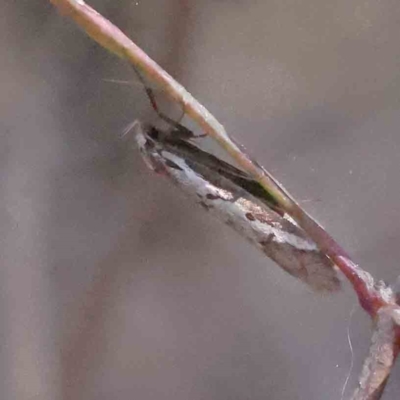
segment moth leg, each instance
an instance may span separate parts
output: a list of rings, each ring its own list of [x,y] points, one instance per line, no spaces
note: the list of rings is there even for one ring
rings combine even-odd
[[[178,122],[172,119],[161,111],[158,106],[153,89],[149,87],[137,68],[133,65],[131,65],[136,74],[141,82],[150,102],[153,109],[159,117],[174,128],[173,132],[181,138],[183,139],[187,139],[202,138],[208,135],[205,133],[199,135],[195,135],[192,131],[181,124],[180,122],[183,118],[185,114],[185,108],[184,104],[181,104],[182,110],[182,114],[179,119]]]

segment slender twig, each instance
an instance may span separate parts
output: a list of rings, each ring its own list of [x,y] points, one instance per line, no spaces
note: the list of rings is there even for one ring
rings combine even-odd
[[[397,307],[384,307],[379,310],[376,318],[374,331],[372,336],[369,354],[364,363],[359,382],[359,386],[353,395],[352,400],[376,400],[380,398],[388,381],[389,376],[399,351],[399,342],[398,335],[400,314]]]
[[[149,81],[158,86],[174,101],[181,105],[186,115],[195,121],[203,130],[217,141],[235,160],[243,169],[257,180],[269,193],[275,200],[281,209],[292,217],[317,244],[322,251],[336,264],[352,285],[364,310],[374,319],[379,318],[379,310],[390,308],[399,309],[395,299],[384,286],[377,285],[371,275],[356,265],[347,253],[316,221],[312,219],[275,179],[267,171],[251,160],[227,134],[224,128],[209,111],[124,34],[123,32],[81,0],[49,0],[64,13],[74,20],[88,35],[105,48],[127,61],[147,77]],[[400,334],[396,324],[392,341],[394,348],[398,345]],[[393,362],[398,353],[393,350]]]
[[[253,162],[227,134],[224,128],[209,111],[136,45],[120,30],[81,0],[51,0],[51,2],[72,18],[91,37],[105,48],[128,61],[147,77],[152,83],[160,86],[171,99],[181,104],[186,114],[194,120],[200,127],[217,141],[238,163],[242,168],[260,182],[263,186],[275,199],[282,209],[293,217],[298,223],[317,244],[333,261],[349,280],[358,296],[361,305],[372,317],[380,307],[389,305],[379,291],[375,289],[372,277],[358,267],[340,245],[314,220],[308,215],[271,175],[257,164]]]

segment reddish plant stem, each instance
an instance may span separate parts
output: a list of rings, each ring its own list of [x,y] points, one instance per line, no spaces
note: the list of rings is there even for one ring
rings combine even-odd
[[[229,137],[220,123],[180,85],[137,46],[118,28],[82,1],[78,0],[49,0],[63,12],[71,17],[92,38],[108,50],[127,60],[141,70],[149,80],[161,86],[165,92],[175,101],[183,105],[186,114],[199,124],[201,128],[211,135],[227,152],[274,197],[284,211],[291,215],[305,231],[317,244],[323,252],[329,256],[351,283],[364,310],[374,317],[379,309],[387,303],[379,292],[374,286],[370,275],[357,266],[337,242],[315,221],[309,216],[301,208],[268,172],[264,171],[243,153]]]
[[[379,309],[383,306],[389,305],[374,286],[372,277],[366,272],[360,268],[353,262],[348,254],[320,225],[301,209],[299,205],[294,202],[292,208],[288,211],[299,224],[316,243],[323,252],[332,259],[332,260],[346,277],[352,285],[358,297],[360,304],[367,313],[373,318]]]
[[[389,305],[399,308],[395,300],[388,299],[374,284],[372,277],[353,262],[347,253],[330,235],[299,206],[274,178],[255,163],[231,140],[220,123],[178,83],[160,67],[114,25],[80,0],[50,0],[53,4],[70,17],[91,37],[105,48],[122,58],[127,60],[142,71],[150,81],[159,85],[170,98],[182,105],[186,114],[194,120],[203,130],[211,135],[239,164],[242,168],[256,179],[276,200],[283,210],[291,216],[317,244],[322,251],[336,264],[352,285],[358,297],[361,306],[375,321],[379,310]],[[393,364],[400,350],[400,323],[396,320],[394,335],[392,339],[393,356]],[[384,383],[380,391],[371,397],[367,394],[356,398],[360,400],[375,400],[380,398],[384,387]]]
[[[263,185],[284,209],[290,207],[291,201],[271,176],[267,174],[241,151],[226,133],[224,128],[208,110],[195,99],[177,82],[119,29],[89,6],[78,0],[49,0],[56,6],[75,21],[94,40],[108,50],[131,63],[143,73],[150,81],[159,85],[170,98],[182,105],[186,115],[190,117],[206,132],[211,136],[250,174]]]

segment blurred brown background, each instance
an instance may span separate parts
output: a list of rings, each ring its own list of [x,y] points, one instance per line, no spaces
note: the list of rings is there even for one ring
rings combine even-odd
[[[167,183],[147,170],[130,140],[120,138],[124,127],[134,119],[155,120],[141,86],[110,83],[107,79],[136,80],[128,66],[95,44],[45,1],[5,2],[0,18],[1,65],[1,161],[0,378],[1,399],[27,400],[156,399],[186,400],[339,399],[352,360],[346,332],[355,298],[347,286],[342,294],[322,299],[282,272],[229,229],[209,217]],[[359,263],[377,277],[392,282],[399,274],[400,156],[400,6],[397,0],[341,0],[333,2],[281,0],[235,1],[154,0],[138,1],[93,0],[89,3],[117,24],[218,117],[228,130],[250,150],[350,252]],[[350,397],[370,338],[370,322],[357,307],[349,329],[354,348],[354,367],[344,399]],[[396,369],[383,399],[398,399],[400,368]]]

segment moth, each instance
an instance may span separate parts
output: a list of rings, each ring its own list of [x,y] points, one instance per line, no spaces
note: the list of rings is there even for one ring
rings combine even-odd
[[[136,143],[147,166],[156,173],[167,178],[207,211],[234,229],[288,273],[304,282],[312,289],[319,292],[334,292],[341,288],[335,265],[288,215],[284,213],[272,196],[256,181],[246,173],[212,154],[205,151],[193,143],[197,138],[192,131],[161,113],[158,109],[152,91],[145,84],[140,74],[136,71],[157,114],[172,127],[167,130],[161,130],[152,125],[135,122]]]

